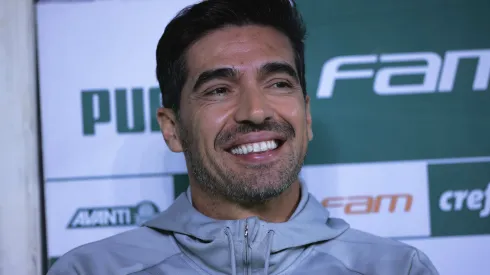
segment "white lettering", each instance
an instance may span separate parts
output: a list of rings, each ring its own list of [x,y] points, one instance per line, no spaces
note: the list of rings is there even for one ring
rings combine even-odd
[[[374,69],[349,70],[339,71],[339,69],[342,65],[357,64],[371,64],[377,61],[377,55],[361,55],[359,56],[343,56],[335,57],[331,59],[323,65],[320,77],[320,82],[318,86],[319,88],[317,94],[317,98],[330,98],[333,94],[335,83],[337,79],[350,79],[369,78],[373,77],[374,73]]]
[[[464,203],[465,200],[468,195],[468,190],[460,190],[454,192],[455,202],[454,209],[457,211],[461,211],[463,207]]]
[[[86,227],[99,226],[122,225],[130,225],[132,221],[130,209],[125,208],[121,209],[100,209],[91,211],[87,210],[80,210],[77,212],[70,225],[70,227]]]
[[[485,218],[483,217],[488,217],[490,214],[490,182],[489,182],[485,191],[485,201],[484,206],[482,210],[481,212],[480,210],[480,217]]]
[[[93,226],[102,225],[106,225],[110,224],[110,222],[111,212],[108,210],[95,210],[94,212],[93,210],[90,216],[90,225]]]
[[[78,211],[78,212],[75,217],[72,221],[70,227],[82,227],[87,225],[87,222],[90,222],[89,218],[89,214],[88,211]]]
[[[113,225],[118,223],[118,219],[117,214],[118,210],[113,210],[111,211],[106,211],[105,214],[106,216],[104,220],[105,222],[105,224],[109,224]]]
[[[129,209],[120,209],[113,211],[116,212],[118,216],[118,224],[122,224],[127,225],[131,224],[131,214]]]
[[[475,77],[473,84],[473,91],[483,91],[487,89],[489,84],[490,74],[490,49],[486,49],[484,50],[471,50],[453,51],[449,51],[446,53],[444,65],[443,66],[438,89],[441,92],[449,92],[453,90],[456,74],[460,59],[467,58],[474,58],[478,59],[477,67]]]
[[[387,63],[392,62],[415,61],[423,61],[428,65],[418,66],[390,67],[382,68],[377,72],[374,84],[374,90],[377,94],[382,95],[410,94],[423,93],[430,93],[434,91],[436,87],[439,72],[441,65],[441,59],[436,53],[410,53],[406,54],[385,54],[381,55],[380,61]],[[400,75],[416,75],[419,74],[424,74],[424,79],[422,84],[411,84],[393,85],[390,83],[393,76]]]
[[[480,189],[468,190],[459,190],[455,191],[449,190],[442,193],[439,199],[439,207],[442,211],[446,212],[453,211],[461,211],[466,205],[466,209],[472,211],[476,211],[481,210],[478,215],[483,218],[490,216],[490,183],[489,183],[484,191]]]
[[[450,201],[453,197],[454,196],[453,191],[445,191],[441,196],[439,200],[439,206],[442,211],[447,212],[452,211],[452,205]]]
[[[484,196],[483,192],[482,191],[477,189],[470,192],[466,200],[466,204],[468,209],[474,211],[474,210],[478,210],[482,208],[482,200]]]
[[[490,49],[481,49],[479,50],[468,50],[450,51],[446,52],[443,59],[436,53],[431,52],[399,53],[375,55],[364,55],[342,56],[335,57],[329,60],[323,65],[317,92],[317,98],[329,98],[333,96],[336,82],[338,80],[374,78],[373,89],[376,94],[381,95],[393,95],[410,94],[433,93],[437,91],[442,92],[450,92],[453,90],[460,59],[477,59],[477,63],[476,70],[472,87],[474,91],[483,91],[488,89],[490,78]],[[360,69],[349,69],[339,70],[342,65],[358,65],[373,64],[378,62],[383,64],[397,62],[411,62],[415,61],[423,61],[427,65],[383,66],[375,73],[373,67]],[[391,81],[394,76],[407,76],[410,75],[422,75],[424,78],[422,83],[412,84],[392,84]]]

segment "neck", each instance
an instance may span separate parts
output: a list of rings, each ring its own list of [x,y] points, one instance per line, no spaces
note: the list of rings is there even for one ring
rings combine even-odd
[[[233,202],[219,196],[209,194],[202,189],[199,185],[190,180],[192,202],[194,207],[203,214],[211,218],[219,220],[233,220],[244,219],[249,217],[256,216],[265,221],[277,223],[287,221],[294,212],[300,200],[301,192],[300,182],[297,180],[287,189],[278,196],[254,207],[245,207],[235,202]]]

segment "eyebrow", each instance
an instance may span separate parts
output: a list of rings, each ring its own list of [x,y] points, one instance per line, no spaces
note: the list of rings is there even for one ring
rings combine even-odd
[[[193,89],[194,91],[198,90],[201,86],[210,81],[214,79],[233,78],[237,78],[238,76],[238,72],[236,69],[232,68],[216,68],[218,69],[213,69],[202,72],[197,79],[194,85]]]
[[[290,64],[283,62],[271,62],[264,64],[259,70],[259,75],[261,78],[265,78],[270,75],[273,74],[284,73],[292,77],[297,81],[299,81],[298,75],[296,71]]]

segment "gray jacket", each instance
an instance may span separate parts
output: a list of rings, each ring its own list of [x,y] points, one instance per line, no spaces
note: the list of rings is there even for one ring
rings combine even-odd
[[[168,209],[140,227],[105,239],[81,246],[65,254],[49,270],[48,275],[109,275],[147,275],[230,274],[274,274],[315,275],[319,274],[340,275],[437,275],[437,271],[425,254],[415,248],[400,242],[379,237],[350,228],[343,220],[329,217],[329,213],[307,190],[303,184],[300,203],[289,221],[282,223],[268,223],[253,217],[242,220],[215,220],[203,215],[194,208],[190,200],[190,190],[180,195]]]

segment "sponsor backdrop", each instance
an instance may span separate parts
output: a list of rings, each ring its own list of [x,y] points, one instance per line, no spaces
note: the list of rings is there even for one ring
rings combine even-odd
[[[379,1],[373,2],[349,1],[299,0],[299,7],[304,16],[309,32],[306,51],[308,92],[311,98],[315,137],[312,142],[301,176],[311,191],[333,215],[347,220],[353,227],[386,237],[397,239],[419,248],[429,256],[443,275],[490,274],[490,107],[490,47],[488,1]],[[48,253],[51,261],[75,247],[131,229],[165,208],[188,186],[183,156],[169,151],[162,138],[154,116],[160,97],[155,75],[155,46],[167,23],[181,9],[197,0],[147,0],[143,1],[109,1],[54,3],[38,3],[37,8],[44,173],[46,204]]]

